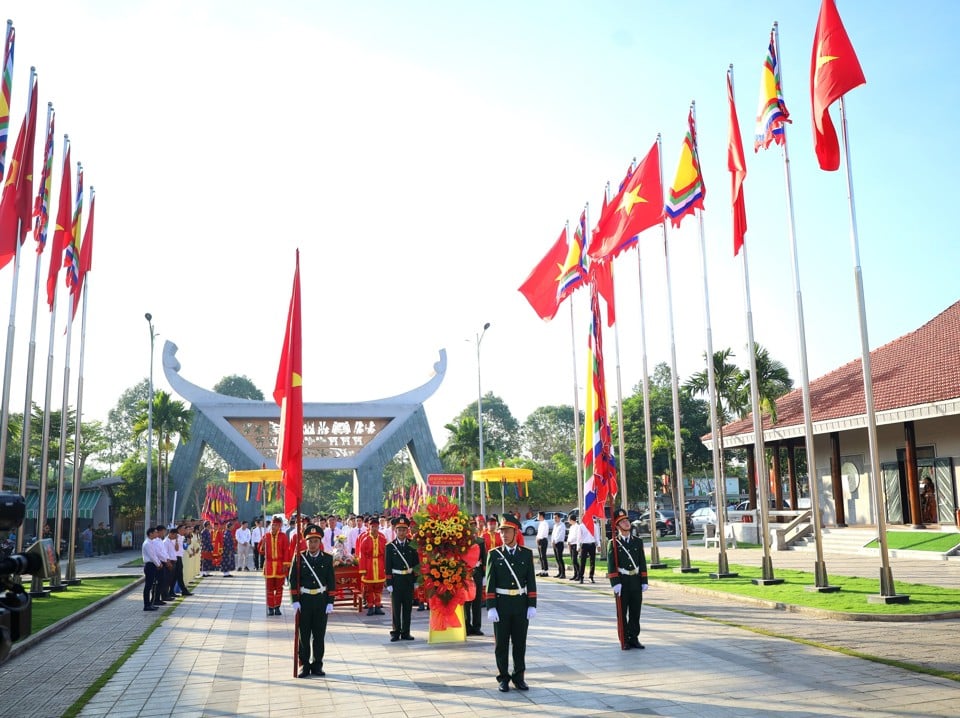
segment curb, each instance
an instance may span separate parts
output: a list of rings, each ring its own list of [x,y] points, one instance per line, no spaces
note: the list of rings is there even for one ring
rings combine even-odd
[[[13,645],[8,656],[8,660],[21,654],[60,631],[139,587],[144,582],[145,578],[141,576],[129,585],[105,597],[27,637]],[[97,576],[97,578],[128,578],[129,574],[118,576]]]

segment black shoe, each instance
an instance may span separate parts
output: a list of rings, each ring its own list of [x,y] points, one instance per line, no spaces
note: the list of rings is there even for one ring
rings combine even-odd
[[[397,635],[391,635],[390,641],[393,642],[398,642],[400,639],[401,638]]]
[[[159,609],[155,606],[151,605],[152,606],[145,606],[143,610],[146,611],[156,611]]]
[[[192,596],[193,594],[193,592],[183,591],[181,595],[187,597]]]
[[[163,600],[161,600],[157,602],[154,602],[154,605],[157,606],[167,605],[167,602]]]
[[[630,647],[638,649],[644,649],[645,647],[639,642],[638,638],[635,637],[627,640],[627,642]]]
[[[413,636],[409,634],[404,634],[406,635],[401,635],[401,640],[412,641],[416,639]]]
[[[505,693],[509,691],[510,689],[509,685],[509,681],[505,680],[500,681],[498,686],[498,690]]]
[[[281,616],[282,615],[281,611],[279,607],[278,607],[274,609],[275,611],[274,615],[279,616]]]
[[[425,610],[425,608],[423,605],[419,605],[417,609],[418,612],[421,612]]]
[[[483,631],[479,629],[477,629],[474,633],[473,635],[480,636],[481,636],[485,635]]]
[[[522,678],[515,677],[513,680],[514,684],[518,690],[524,691],[529,690],[529,687]]]
[[[595,582],[593,577],[592,576],[589,580],[591,584],[594,584]]]
[[[385,615],[385,613],[380,606],[376,606],[378,607],[375,607],[374,614],[377,615]]]
[[[367,617],[375,615],[375,610],[372,606],[367,609],[367,614],[365,615],[369,616]]]
[[[300,672],[297,677],[300,678],[309,678],[311,674],[311,668],[308,666],[304,666]]]
[[[621,649],[624,651],[630,650],[633,647],[628,643],[624,643],[622,644],[621,645]]]
[[[312,674],[317,676],[321,676],[321,677],[326,675],[321,666],[319,665],[312,665],[311,670]]]

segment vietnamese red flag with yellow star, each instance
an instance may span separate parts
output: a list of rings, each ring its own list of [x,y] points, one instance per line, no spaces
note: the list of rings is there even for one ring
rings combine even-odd
[[[62,263],[62,257],[67,237],[72,233],[72,203],[71,154],[69,140],[66,140],[57,217],[52,243],[50,264],[48,269],[47,288],[47,300],[51,311],[53,311],[57,280]]]
[[[829,114],[829,106],[849,91],[866,82],[861,66],[838,13],[834,0],[823,0],[820,11],[813,45],[810,78],[815,149],[821,170],[836,171],[840,164],[840,151],[837,133]]]
[[[273,396],[280,408],[280,433],[278,443],[277,465],[282,471],[282,483],[284,487],[284,510],[287,515],[299,510],[299,505],[302,497],[303,455],[302,338],[300,277],[299,268],[299,250],[297,250],[295,276],[275,389]]]
[[[743,192],[743,182],[746,176],[745,158],[733,94],[732,69],[727,72],[727,88],[729,111],[728,140],[728,169],[731,173],[731,181],[733,220],[733,234],[734,256],[738,254],[744,243],[744,237],[747,230],[747,220],[745,210],[745,202]]]
[[[660,172],[659,147],[656,141],[645,157],[634,170],[602,216],[587,251],[588,255],[595,260],[611,259],[629,246],[629,242],[641,232],[661,222],[663,217],[663,193]]]
[[[37,103],[38,85],[35,79],[31,87],[29,107],[23,121],[0,199],[0,269],[14,258],[16,251],[16,242],[23,243],[30,229],[33,212],[33,172],[37,117]]]
[[[567,231],[565,227],[558,239],[545,256],[536,266],[519,289],[537,314],[545,321],[550,321],[555,317],[562,299],[558,295],[558,286],[563,274],[563,270],[568,254]]]

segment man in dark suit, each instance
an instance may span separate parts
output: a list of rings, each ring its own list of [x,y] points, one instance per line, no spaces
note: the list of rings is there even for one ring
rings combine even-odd
[[[290,576],[290,592],[293,610],[298,613],[299,662],[303,666],[298,678],[307,678],[311,675],[324,676],[323,666],[324,646],[327,618],[334,608],[334,597],[332,593],[335,586],[335,576],[332,556],[321,550],[322,530],[311,523],[304,532],[307,549],[294,556]]]
[[[416,570],[419,565],[418,551],[408,539],[409,521],[404,515],[390,520],[397,537],[387,544],[385,554],[385,571],[387,592],[391,595],[392,615],[391,642],[414,639],[410,632],[410,626],[416,576]]]
[[[465,606],[466,635],[480,636],[485,635],[481,629],[481,614],[484,601],[484,579],[487,556],[486,542],[483,536],[479,534],[474,539],[479,548],[479,559],[473,570],[473,578],[475,586],[475,598]]]
[[[623,650],[644,648],[638,638],[640,627],[639,619],[642,606],[642,593],[648,589],[647,567],[642,539],[632,535],[630,522],[626,511],[619,509],[614,513],[615,536],[609,541],[607,554],[608,574],[617,602],[621,644]]]

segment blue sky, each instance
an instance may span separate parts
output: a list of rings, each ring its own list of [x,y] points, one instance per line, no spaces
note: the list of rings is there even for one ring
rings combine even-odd
[[[8,1],[3,7],[18,31],[11,132],[15,137],[23,114],[29,64],[38,66],[41,103],[55,102],[58,136],[67,131],[97,195],[96,255],[90,285],[83,416],[103,419],[122,391],[148,375],[150,341],[143,313],[152,312],[159,339],[177,342],[184,377],[209,388],[226,374],[246,374],[268,395],[275,376],[297,246],[302,250],[305,395],[308,401],[366,400],[396,394],[425,381],[441,347],[450,355],[447,380],[426,407],[439,446],[447,439],[442,426],[477,396],[476,333],[490,321],[482,346],[482,388],[503,398],[521,422],[536,406],[573,402],[573,351],[582,383],[588,326],[586,294],[574,295],[575,350],[566,307],[551,324],[541,323],[516,289],[586,200],[598,210],[604,183],[613,180],[662,133],[665,182],[674,177],[689,102],[696,99],[701,157],[707,190],[705,224],[714,349],[731,346],[742,365],[747,359],[740,262],[731,255],[725,72],[734,63],[739,118],[747,152],[747,244],[756,337],[800,379],[781,154],[750,152],[760,71],[772,22],[779,21],[784,87],[793,122],[788,129],[809,362],[812,379],[860,355],[844,173],[819,172],[812,149],[808,71],[819,2],[567,2],[51,2]],[[868,81],[847,97],[870,346],[877,347],[921,325],[959,298],[951,273],[960,258],[950,202],[958,151],[949,131],[958,110],[958,9],[952,2],[873,3],[843,0],[838,5]],[[699,369],[705,345],[698,233],[690,219],[670,237],[678,363],[682,379]],[[616,344],[625,396],[641,381],[637,251],[616,260],[619,330],[606,339],[610,404],[616,404]],[[669,358],[662,236],[652,229],[640,241],[649,368]],[[11,409],[20,411],[33,277],[32,260],[21,271]],[[48,317],[41,311],[34,399],[42,404]],[[10,297],[10,269],[0,275],[0,296]],[[155,367],[158,388],[166,388],[158,344]],[[59,333],[54,377],[62,377],[62,337]]]

